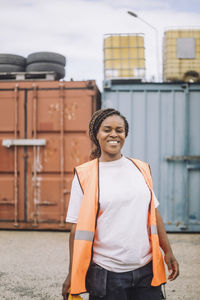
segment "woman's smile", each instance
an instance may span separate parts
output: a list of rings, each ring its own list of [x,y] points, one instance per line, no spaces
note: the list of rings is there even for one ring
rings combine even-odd
[[[119,141],[111,140],[107,142],[111,144],[116,144],[121,143]]]

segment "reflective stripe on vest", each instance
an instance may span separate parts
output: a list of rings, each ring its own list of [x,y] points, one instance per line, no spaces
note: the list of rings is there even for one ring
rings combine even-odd
[[[85,281],[87,271],[92,259],[92,251],[98,208],[99,186],[98,159],[95,159],[76,168],[76,172],[80,183],[84,193],[76,229],[73,252],[72,270],[71,279],[71,294],[78,294],[86,292]],[[138,160],[132,159],[131,160],[142,173],[151,193],[151,197],[150,208],[148,214],[148,224],[151,244],[152,246],[153,268],[153,278],[151,284],[153,286],[158,286],[166,282],[166,274],[162,254],[159,245],[159,240],[157,232],[156,217],[156,213],[153,199],[152,180],[148,164]]]
[[[151,234],[157,234],[157,226],[155,225],[151,225],[150,230],[151,228]]]
[[[82,240],[89,241],[93,241],[94,236],[94,232],[83,230],[77,230],[75,233],[75,240]]]

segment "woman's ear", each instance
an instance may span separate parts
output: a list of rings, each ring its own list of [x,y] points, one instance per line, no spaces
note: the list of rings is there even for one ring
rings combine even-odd
[[[96,138],[99,143],[99,132],[97,132]]]

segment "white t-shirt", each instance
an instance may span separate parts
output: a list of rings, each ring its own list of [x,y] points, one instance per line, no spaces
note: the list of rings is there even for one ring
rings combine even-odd
[[[150,200],[150,192],[142,174],[134,164],[128,159],[123,156],[118,160],[107,162],[100,162],[99,167],[100,209],[97,224],[93,248],[93,261],[97,264],[108,270],[115,272],[124,272],[133,270],[143,266],[149,262],[152,258],[151,247],[149,240],[147,220]],[[83,195],[77,176],[75,176],[72,185],[70,200],[66,222],[76,223],[78,218],[81,203]],[[159,205],[158,201],[154,195],[155,208]]]

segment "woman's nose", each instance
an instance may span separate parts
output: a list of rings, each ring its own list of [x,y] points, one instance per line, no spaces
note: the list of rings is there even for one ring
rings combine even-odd
[[[111,137],[116,137],[117,135],[116,131],[114,130],[112,130],[110,134]]]

